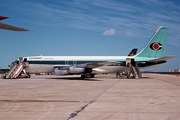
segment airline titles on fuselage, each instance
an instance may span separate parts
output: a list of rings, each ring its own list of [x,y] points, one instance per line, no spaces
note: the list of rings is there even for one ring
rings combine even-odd
[[[34,59],[55,59],[53,58],[48,58],[36,57],[30,57],[29,59],[33,60]]]

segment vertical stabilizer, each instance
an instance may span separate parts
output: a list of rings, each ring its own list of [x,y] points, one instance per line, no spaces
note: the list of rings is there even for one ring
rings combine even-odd
[[[130,56],[135,56],[137,52],[138,49],[137,48],[133,48],[129,54],[127,55]]]
[[[163,57],[166,43],[169,29],[169,27],[164,26],[160,26],[158,29],[151,38],[146,45],[142,50],[142,51],[135,56],[139,57],[145,57],[158,58]]]

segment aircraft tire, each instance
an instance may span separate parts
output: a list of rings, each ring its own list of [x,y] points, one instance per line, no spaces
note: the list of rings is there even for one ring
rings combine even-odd
[[[85,75],[81,75],[81,77],[83,80],[86,76]]]
[[[90,74],[90,77],[93,78],[96,76],[94,74]]]
[[[86,74],[85,77],[87,78],[91,78],[91,75],[90,74]]]

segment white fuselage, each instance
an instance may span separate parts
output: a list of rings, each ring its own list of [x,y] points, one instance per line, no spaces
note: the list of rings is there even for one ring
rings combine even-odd
[[[52,72],[53,67],[56,66],[70,66],[80,64],[90,63],[103,62],[125,62],[126,60],[126,58],[134,58],[131,56],[33,56],[31,57],[24,57],[24,60],[25,58],[28,63],[29,61],[29,66],[25,68],[26,72],[29,73],[48,73]],[[92,73],[96,74],[103,73],[107,73],[116,72],[120,71],[129,70],[129,68],[125,66],[118,65],[113,65],[109,66],[103,66],[97,67],[92,69]],[[62,64],[59,64],[60,63]]]
[[[29,73],[33,74],[38,73],[48,73],[52,72],[53,67],[58,65],[54,65],[38,64],[30,64],[29,66],[25,68],[26,72]],[[109,73],[116,72],[120,71],[129,70],[129,68],[124,66],[100,66],[102,67],[93,68],[92,71],[93,69],[92,73],[96,74],[103,73]]]

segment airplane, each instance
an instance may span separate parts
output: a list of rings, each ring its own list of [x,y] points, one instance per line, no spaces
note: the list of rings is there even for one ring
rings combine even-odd
[[[128,55],[128,56],[132,56],[136,55],[138,49],[137,48],[133,48],[129,54]]]
[[[3,29],[17,31],[29,31],[27,29],[21,28],[14,26],[2,23],[0,23],[0,28]],[[9,18],[5,16],[0,16],[0,20],[3,20]]]
[[[142,76],[140,70],[142,68],[146,68],[158,66],[162,64],[167,62],[168,59],[175,57],[176,56],[163,56],[167,39],[168,31],[169,31],[169,27],[165,26],[159,26],[157,30],[142,50],[137,54],[133,56],[132,55],[126,56],[34,56],[22,57],[15,61],[17,65],[25,66],[21,68],[21,72],[23,69],[29,76],[30,78],[30,74],[43,73],[51,73],[51,72],[55,75],[81,75],[81,78],[94,78],[96,74],[109,73],[117,73],[115,72],[130,70],[131,78],[141,78]],[[15,73],[14,78],[20,73],[18,70],[17,72],[13,72]],[[11,75],[12,77],[11,71],[13,71],[14,70],[10,70],[10,72],[5,76]],[[15,69],[20,67],[13,67],[12,65],[11,69],[17,70]],[[26,65],[23,63],[27,63]]]

